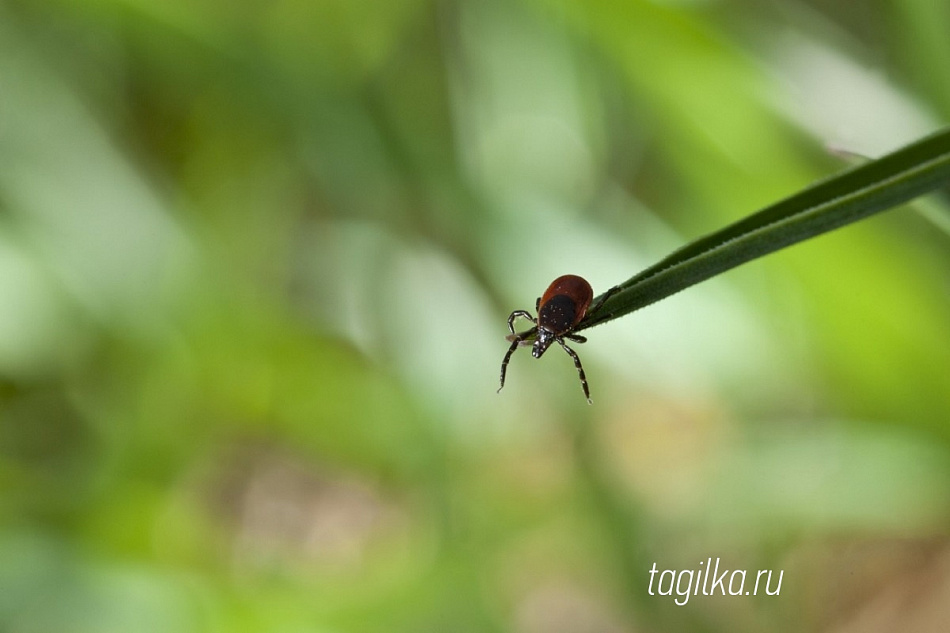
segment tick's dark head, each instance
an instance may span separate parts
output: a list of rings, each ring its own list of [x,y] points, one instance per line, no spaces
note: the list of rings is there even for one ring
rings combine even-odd
[[[555,341],[555,334],[550,330],[546,328],[539,328],[538,330],[537,337],[533,345],[532,354],[534,358],[540,358],[551,344]]]

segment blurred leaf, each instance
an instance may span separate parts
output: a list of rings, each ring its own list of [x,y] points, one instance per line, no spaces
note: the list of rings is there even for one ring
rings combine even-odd
[[[941,529],[950,511],[950,487],[947,482],[948,456],[944,448],[929,441],[926,436],[899,428],[877,428],[867,425],[827,420],[805,432],[799,425],[790,425],[782,429],[763,429],[761,435],[735,448],[714,478],[708,506],[711,521],[722,524],[728,533],[746,529],[752,533],[780,535],[803,528],[846,529],[926,534]]]

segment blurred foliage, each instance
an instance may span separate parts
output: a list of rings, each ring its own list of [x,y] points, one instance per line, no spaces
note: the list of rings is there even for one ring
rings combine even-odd
[[[0,0],[0,630],[15,632],[207,631],[458,632],[932,630],[950,618],[942,593],[950,583],[950,255],[949,236],[926,217],[947,217],[946,200],[927,200],[929,216],[904,208],[781,252],[594,331],[582,350],[596,406],[585,405],[569,358],[514,356],[505,392],[495,395],[508,311],[525,307],[560,273],[582,274],[601,292],[682,245],[841,168],[828,147],[877,156],[936,129],[950,114],[950,7],[926,1],[731,0],[309,1]],[[694,598],[684,608],[646,592],[649,567],[693,569],[710,555],[735,568],[786,570],[781,596]]]

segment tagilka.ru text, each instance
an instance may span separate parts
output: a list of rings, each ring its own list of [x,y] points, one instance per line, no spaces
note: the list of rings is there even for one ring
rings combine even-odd
[[[773,570],[758,570],[754,572],[741,569],[720,569],[720,557],[713,561],[710,557],[705,561],[700,561],[697,569],[674,570],[670,569],[659,570],[655,561],[649,572],[650,578],[648,592],[650,596],[676,596],[673,601],[679,606],[685,605],[691,596],[704,595],[756,596],[762,590],[765,596],[779,596],[785,570],[778,570],[776,586],[772,587]]]

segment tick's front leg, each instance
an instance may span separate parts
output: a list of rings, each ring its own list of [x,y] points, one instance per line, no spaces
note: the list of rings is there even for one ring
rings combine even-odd
[[[519,317],[525,318],[535,324],[537,323],[536,319],[529,313],[524,310],[514,310],[510,315],[508,319],[508,324],[509,330],[512,335],[515,335],[514,324],[515,319]]]

